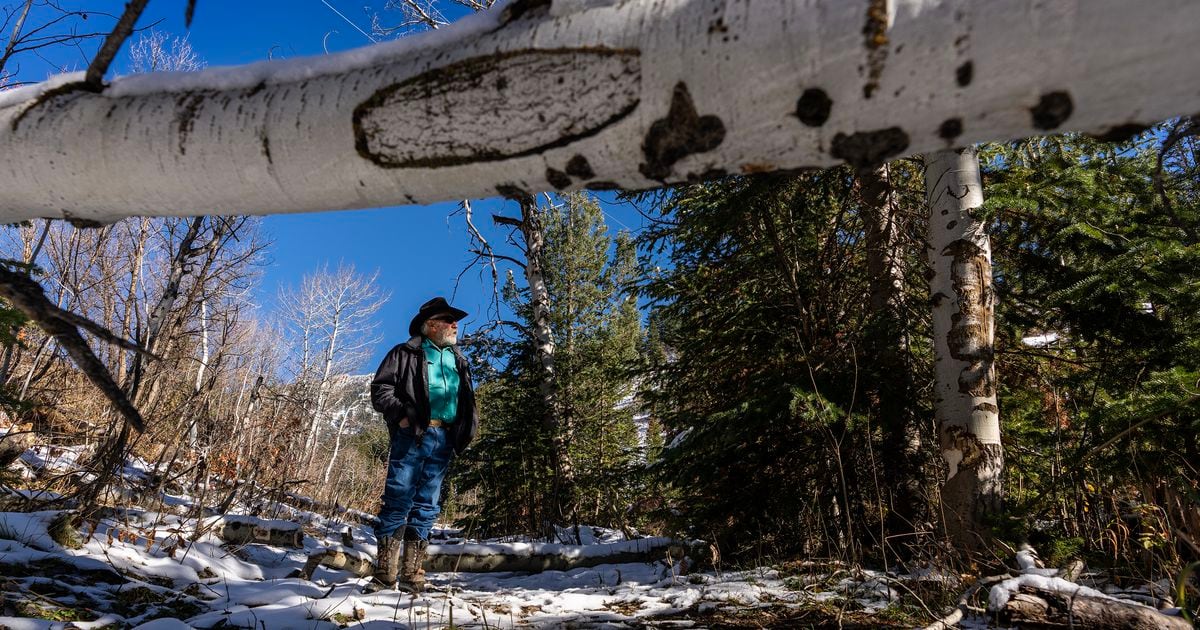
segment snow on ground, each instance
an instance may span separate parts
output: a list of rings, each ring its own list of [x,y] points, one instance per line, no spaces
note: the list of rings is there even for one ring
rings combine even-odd
[[[430,554],[555,558],[563,565],[592,567],[534,573],[429,572],[431,590],[417,595],[394,591],[362,594],[367,578],[328,566],[306,567],[313,558],[375,556],[372,515],[342,509],[332,518],[294,505],[312,506],[310,498],[290,496],[291,503],[235,504],[229,514],[216,514],[191,495],[212,495],[176,486],[147,500],[152,465],[133,459],[121,471],[127,485],[106,494],[129,502],[138,497],[154,506],[107,508],[103,518],[65,526],[72,511],[0,512],[0,629],[134,628],[161,630],[224,628],[288,629],[359,628],[586,628],[703,627],[726,618],[750,618],[750,627],[791,627],[826,622],[841,625],[844,612],[853,611],[860,627],[886,624],[902,590],[928,582],[953,590],[959,578],[928,569],[900,577],[829,563],[802,563],[785,568],[690,572],[672,540],[645,537],[629,539],[620,531],[591,526],[557,527],[551,543],[519,536],[476,541],[460,530],[439,525],[434,531]],[[1130,590],[1089,578],[1087,587],[1059,578],[1055,569],[1043,568],[1034,550],[1025,546],[1016,554],[1017,576],[993,586],[987,599],[993,615],[1022,586],[1142,602],[1158,608],[1173,606],[1169,580]],[[35,446],[18,458],[22,479],[73,473],[81,449]],[[299,549],[224,540],[235,522],[261,542],[269,532],[303,532]],[[0,486],[0,498],[40,503],[63,498],[59,494]],[[987,628],[990,617],[975,609],[957,627]],[[641,562],[624,561],[669,546],[675,549]],[[814,610],[826,612],[825,619],[805,617]],[[249,516],[266,510],[277,518]],[[269,540],[293,540],[290,534]]]
[[[204,628],[233,627],[279,629],[356,627],[471,628],[642,628],[657,618],[689,611],[700,612],[852,601],[867,611],[883,610],[896,595],[878,576],[869,572],[795,580],[773,569],[680,575],[680,565],[663,560],[647,563],[605,564],[589,568],[537,573],[430,573],[432,590],[420,595],[389,591],[366,595],[359,589],[366,580],[345,571],[319,567],[310,580],[288,577],[302,567],[310,554],[339,543],[342,528],[329,523],[308,530],[303,549],[223,544],[210,533],[192,540],[196,522],[171,515],[129,510],[120,521],[110,518],[82,528],[88,538],[78,550],[65,549],[50,539],[49,527],[59,512],[0,513],[0,574],[6,603],[0,626],[11,630],[66,628],[70,610],[91,610],[70,627]],[[468,545],[475,550],[525,553],[538,548],[577,557],[594,555],[594,549],[627,547],[612,542],[620,533],[586,526],[587,539],[597,543],[566,551],[566,546],[516,542],[481,542]],[[374,554],[374,540],[367,525],[352,528],[355,546]],[[457,532],[443,530],[442,539]],[[458,545],[440,545],[446,552]]]
[[[704,627],[688,617],[827,605],[869,614],[887,607],[898,598],[883,575],[867,571],[813,569],[802,577],[770,568],[720,572],[685,572],[689,562],[664,554],[644,562],[616,562],[671,542],[660,538],[628,538],[620,531],[591,526],[559,527],[550,543],[517,536],[475,541],[456,528],[435,527],[430,554],[552,556],[590,567],[535,573],[430,572],[431,590],[417,595],[390,590],[367,595],[360,590],[367,580],[349,571],[318,566],[308,580],[299,577],[310,557],[348,548],[373,558],[377,549],[369,514],[343,510],[336,519],[286,504],[235,505],[228,515],[200,509],[194,489],[176,488],[146,499],[152,465],[133,459],[121,471],[127,485],[107,494],[121,499],[127,506],[108,508],[100,519],[68,524],[72,511],[0,512],[0,628],[15,630],[85,628],[197,629],[238,627],[263,629],[378,628],[581,628]],[[18,459],[25,477],[70,474],[83,453],[79,449],[32,447]],[[302,548],[227,542],[225,524],[250,521],[252,531],[303,529]],[[0,486],[0,497],[45,502],[62,496]],[[265,508],[280,519],[256,518],[246,513]],[[130,504],[138,496],[154,506]],[[312,505],[302,496],[292,503]]]

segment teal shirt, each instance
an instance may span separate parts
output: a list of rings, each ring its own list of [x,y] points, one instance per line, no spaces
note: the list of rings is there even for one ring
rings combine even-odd
[[[460,378],[456,365],[456,358],[452,347],[439,348],[428,339],[424,339],[422,346],[426,359],[428,388],[430,401],[431,417],[440,419],[448,423],[452,422],[456,419]]]

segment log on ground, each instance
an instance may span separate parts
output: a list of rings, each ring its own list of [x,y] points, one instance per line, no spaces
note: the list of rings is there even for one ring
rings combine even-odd
[[[691,544],[664,538],[652,538],[604,545],[580,546],[552,545],[530,545],[511,551],[501,552],[487,546],[469,545],[432,545],[423,567],[430,572],[527,572],[534,573],[552,570],[561,571],[597,566],[603,564],[646,563],[664,560],[675,562],[687,557],[696,558],[701,557]],[[702,545],[699,550],[707,549]]]
[[[1142,630],[1163,629],[1189,630],[1192,626],[1182,618],[1165,615],[1150,607],[1130,602],[1050,591],[1022,585],[1019,592],[1013,594],[1001,612],[1000,620],[1027,628],[1089,628],[1097,630],[1118,629]]]
[[[257,543],[275,546],[299,548],[303,546],[304,534],[300,524],[288,521],[260,519],[249,517],[227,517],[214,528],[214,533],[225,542],[234,544]]]

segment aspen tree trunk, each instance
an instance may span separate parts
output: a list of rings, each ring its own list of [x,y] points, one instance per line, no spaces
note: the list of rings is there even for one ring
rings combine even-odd
[[[204,376],[209,363],[209,341],[207,300],[202,297],[200,301],[200,320],[201,340],[200,357],[193,389],[194,396],[199,396],[203,386]],[[188,427],[188,442],[190,447],[194,452],[199,449],[199,411]]]
[[[149,314],[144,338],[140,340],[141,345],[152,353],[158,354],[162,352],[161,338],[166,328],[168,318],[178,298],[182,283],[189,270],[188,261],[195,253],[193,246],[200,233],[205,217],[199,216],[191,219],[188,223],[188,227],[171,258],[162,294],[155,303]],[[141,406],[150,396],[145,396],[142,388],[145,371],[145,358],[138,353],[131,357],[128,377],[125,382],[126,390],[130,398]]]
[[[142,283],[142,274],[144,269],[147,241],[151,223],[149,218],[143,217],[138,223],[137,235],[133,239],[133,252],[131,256],[129,285],[125,301],[122,325],[118,333],[131,338],[135,338],[134,321],[138,305],[138,291]],[[114,377],[122,388],[127,387],[129,375],[129,352],[120,352],[119,361]]]
[[[915,153],[1054,132],[1083,131],[1109,138],[1126,137],[1160,120],[1200,111],[1195,43],[1200,37],[1200,3],[1193,0],[987,0],[624,0],[516,0],[431,32],[336,55],[197,72],[140,74],[82,87],[69,76],[0,94],[0,221],[44,216],[105,223],[130,215],[276,213],[415,204],[504,194],[505,190],[643,189],[727,174],[880,162]]]
[[[337,458],[339,454],[343,434],[347,423],[351,414],[348,412],[343,414],[337,426],[334,444],[330,458],[322,476],[321,494],[325,494],[329,492],[329,481]]]
[[[907,347],[904,294],[903,238],[898,194],[893,186],[890,167],[886,164],[857,171],[864,212],[871,313],[867,345],[875,380],[868,389],[884,433],[885,447],[882,453],[883,470],[891,496],[888,526],[895,533],[916,531],[928,517],[927,500],[922,491],[920,427],[916,413],[916,397],[911,366],[904,360]]]
[[[542,366],[542,374],[539,385],[544,407],[543,425],[552,433],[552,448],[555,461],[555,485],[554,508],[559,518],[565,517],[572,513],[575,479],[574,465],[569,450],[569,427],[563,423],[562,402],[560,398],[559,381],[555,368],[555,344],[550,322],[550,298],[542,272],[542,265],[545,237],[536,202],[531,196],[519,196],[522,215],[519,227],[526,245],[526,263],[524,269],[527,283],[530,288],[530,298],[533,315],[532,330],[537,357]]]
[[[310,422],[308,437],[305,444],[305,450],[306,454],[305,467],[310,466],[314,458],[320,435],[320,423],[324,414],[340,330],[341,318],[341,311],[336,311],[333,315],[322,368],[321,378],[317,385],[318,389],[314,412]]]
[[[938,424],[940,449],[948,471],[941,495],[947,535],[961,548],[972,549],[980,547],[983,516],[999,511],[1002,495],[1003,450],[1001,445],[993,355],[995,294],[993,289],[990,244],[984,223],[975,214],[983,203],[982,186],[976,149],[938,152],[927,157],[925,179],[929,211],[929,252],[932,275],[930,282],[935,359],[935,413]]]

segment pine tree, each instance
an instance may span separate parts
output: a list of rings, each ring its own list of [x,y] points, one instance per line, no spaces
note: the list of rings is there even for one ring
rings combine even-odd
[[[853,407],[863,405],[857,390],[856,355],[867,310],[867,277],[861,261],[862,224],[852,201],[853,175],[847,168],[785,177],[736,178],[678,189],[665,208],[663,222],[641,240],[648,253],[664,256],[669,262],[645,287],[653,303],[656,332],[666,349],[647,376],[654,417],[661,418],[670,441],[655,466],[681,519],[677,526],[715,541],[726,552],[858,553],[861,543],[877,533],[880,495],[873,480],[871,430]]]
[[[641,316],[629,293],[637,267],[634,244],[628,234],[609,235],[599,203],[585,195],[571,194],[536,209],[544,238],[541,269],[549,299],[549,330],[553,330],[559,423],[552,428],[539,421],[547,404],[539,389],[540,365],[531,335],[522,335],[516,342],[492,338],[491,354],[504,365],[496,376],[479,387],[481,411],[487,419],[475,462],[462,476],[464,490],[477,492],[477,513],[496,531],[549,531],[549,523],[564,517],[547,497],[553,497],[555,438],[568,448],[574,476],[572,503],[576,520],[605,525],[624,525],[625,512],[640,487],[635,464],[643,460],[631,405],[623,404],[634,391],[630,374],[642,343]],[[527,330],[534,317],[527,288],[520,288],[511,276],[503,295]]]
[[[1172,130],[1186,129],[1187,121],[1172,122],[1123,144],[1107,144],[1076,134],[990,147],[984,154],[996,259],[998,304],[998,349],[1013,380],[1002,384],[1002,398],[1009,409],[1008,433],[1016,445],[1010,485],[1018,488],[1013,511],[1028,514],[1027,523],[1043,523],[1037,534],[1077,537],[1087,546],[1109,537],[1106,529],[1120,523],[1126,540],[1144,534],[1145,548],[1131,550],[1138,555],[1153,553],[1175,562],[1174,532],[1186,532],[1186,502],[1168,501],[1168,492],[1187,497],[1200,481],[1192,462],[1200,460],[1195,434],[1200,431],[1200,271],[1200,250],[1195,137],[1172,138]],[[1127,513],[1148,504],[1169,523],[1163,536],[1135,532],[1140,524],[1123,524],[1114,504],[1096,500],[1103,495],[1121,498]],[[1189,553],[1189,545],[1179,544],[1178,552]]]

